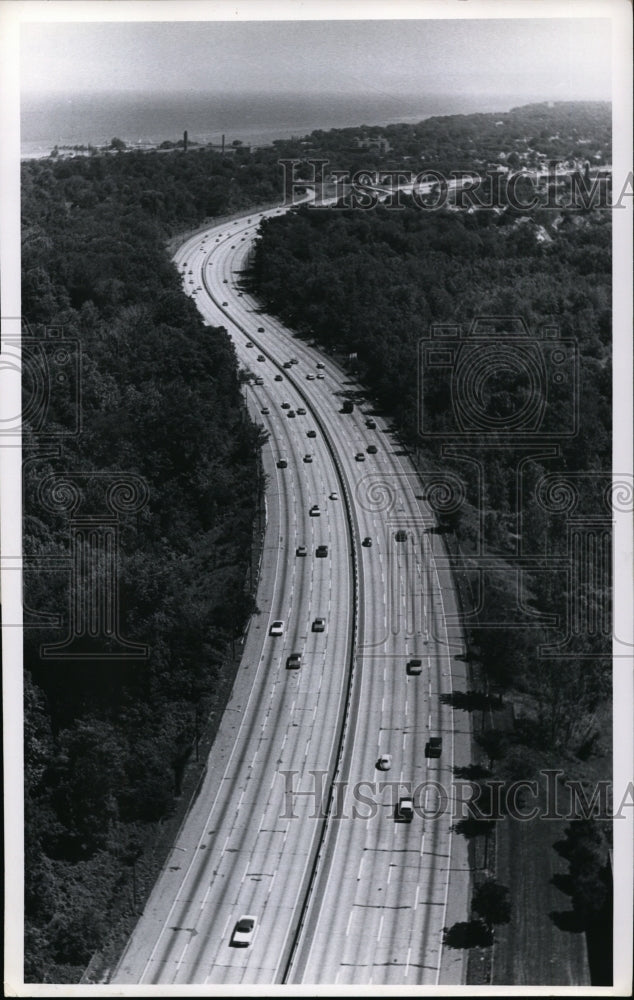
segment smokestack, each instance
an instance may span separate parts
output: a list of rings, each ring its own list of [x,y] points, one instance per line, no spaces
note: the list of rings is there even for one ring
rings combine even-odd
[[[187,151],[188,145],[188,133],[186,129],[183,134],[183,145],[184,151]]]

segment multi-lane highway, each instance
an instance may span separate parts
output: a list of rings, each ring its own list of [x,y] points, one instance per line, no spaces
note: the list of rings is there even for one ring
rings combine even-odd
[[[174,257],[186,292],[193,295],[206,322],[230,331],[240,363],[256,376],[245,392],[250,413],[271,433],[264,449],[267,520],[255,615],[249,628],[238,676],[198,794],[111,982],[148,984],[261,983],[432,985],[463,982],[462,954],[443,947],[443,927],[468,918],[468,866],[464,839],[452,833],[451,786],[453,767],[469,763],[468,715],[455,713],[440,697],[466,684],[454,592],[430,511],[421,498],[420,483],[383,421],[358,404],[353,413],[340,413],[345,392],[358,389],[332,360],[296,338],[276,320],[262,314],[256,302],[240,287],[240,275],[262,216],[256,215],[216,227],[189,239]],[[243,914],[257,918],[248,946],[235,947],[234,927]],[[394,806],[399,797],[414,794],[415,814],[411,822],[395,822]],[[424,755],[430,735],[442,736],[441,757]],[[406,663],[420,658],[420,673],[407,673]],[[286,666],[292,653],[301,653],[300,668]],[[376,768],[381,755],[390,755],[389,771]],[[282,635],[269,634],[276,621],[282,621]]]

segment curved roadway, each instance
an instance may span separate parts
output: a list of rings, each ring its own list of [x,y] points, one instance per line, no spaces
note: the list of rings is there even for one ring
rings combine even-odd
[[[194,295],[205,321],[229,329],[241,364],[264,381],[247,389],[249,411],[271,434],[262,456],[267,476],[267,524],[257,601],[260,612],[252,620],[235,686],[198,795],[111,982],[152,984],[261,983],[432,985],[463,982],[462,953],[442,948],[443,927],[468,917],[468,864],[464,840],[452,834],[451,781],[453,766],[469,763],[469,729],[455,730],[456,716],[438,697],[466,684],[453,588],[431,513],[417,495],[418,480],[379,417],[371,430],[363,413],[340,414],[342,395],[352,387],[338,366],[295,337],[276,320],[259,314],[257,303],[240,289],[240,275],[263,214],[257,214],[189,238],[175,256],[185,291]],[[229,946],[235,922],[246,913],[258,916],[254,941],[247,949]],[[411,823],[394,822],[394,804],[399,795],[415,793],[416,815]],[[443,736],[442,757],[428,760],[423,749],[430,734]],[[325,823],[320,794],[335,778],[336,795]],[[422,674],[409,677],[404,666],[412,656],[423,660]],[[303,654],[300,670],[286,669],[286,659],[293,651]],[[380,754],[391,754],[391,770],[382,773],[374,767]],[[279,618],[286,624],[282,637],[269,636],[270,623]],[[355,579],[358,583],[358,616],[351,621]],[[310,629],[316,616],[327,619],[324,633]],[[289,417],[283,401],[307,414]],[[327,558],[314,557],[319,544],[328,545]],[[308,515],[313,503],[320,507],[320,516]],[[304,544],[307,556],[294,554]]]

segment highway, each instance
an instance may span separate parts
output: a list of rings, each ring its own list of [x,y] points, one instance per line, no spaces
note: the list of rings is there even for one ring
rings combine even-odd
[[[465,840],[452,833],[451,801],[432,818],[440,784],[451,797],[452,767],[469,763],[468,714],[453,712],[439,697],[467,684],[454,592],[430,509],[422,499],[421,484],[380,416],[369,429],[370,405],[341,414],[342,397],[349,391],[362,391],[334,364],[267,315],[239,284],[262,214],[216,226],[187,240],[174,257],[187,293],[193,295],[206,322],[229,330],[241,365],[263,381],[245,389],[250,414],[271,433],[264,450],[267,520],[255,615],[250,624],[234,689],[197,796],[111,982],[145,984],[266,984],[431,985],[464,983],[463,954],[442,947],[443,927],[468,917],[469,876]],[[257,916],[254,938],[246,949],[230,946],[235,923],[244,913]],[[411,823],[394,822],[395,799],[419,789]],[[430,734],[443,736],[442,757],[427,758],[423,749]],[[337,795],[326,810],[320,808],[320,787],[330,790],[334,778]],[[423,661],[420,675],[408,675],[405,663],[415,656]],[[295,651],[303,655],[300,669],[287,669],[286,658]],[[389,772],[375,768],[380,754],[392,755]],[[268,634],[275,620],[285,622],[282,636]],[[323,633],[311,630],[317,617],[326,619]],[[318,545],[327,545],[327,557],[315,557]]]

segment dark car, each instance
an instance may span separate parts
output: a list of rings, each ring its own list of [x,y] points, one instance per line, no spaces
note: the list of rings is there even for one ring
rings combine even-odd
[[[324,558],[328,556],[328,546],[324,544],[317,546],[316,553],[316,557]]]
[[[407,532],[404,530],[398,530],[395,534],[395,538],[397,542],[407,542]]]
[[[434,736],[429,739],[425,746],[425,756],[429,758],[440,758],[442,751],[442,737],[438,736]]]

